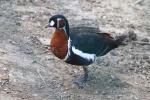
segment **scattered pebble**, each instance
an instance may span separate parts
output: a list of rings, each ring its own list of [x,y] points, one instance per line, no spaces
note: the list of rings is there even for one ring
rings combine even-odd
[[[133,28],[131,28],[122,33],[125,34],[127,35],[127,37],[125,41],[126,42],[136,41],[137,39],[137,34],[135,33]]]
[[[134,29],[135,29],[135,26],[133,24],[129,24],[128,27]]]
[[[6,91],[9,89],[5,88],[2,90]]]
[[[117,56],[119,54],[115,51],[112,51],[109,53],[113,56]]]
[[[21,23],[19,22],[16,23],[17,26],[21,26]]]
[[[147,54],[143,54],[143,59],[149,59],[149,55]]]
[[[3,50],[0,49],[0,55],[8,54],[7,53],[7,52]]]
[[[102,94],[103,95],[107,95],[107,92],[103,91]]]
[[[4,75],[0,74],[0,80],[8,80],[9,78],[9,76],[5,74]]]
[[[140,41],[144,42],[149,42],[149,39],[147,38],[145,38]]]
[[[8,42],[14,45],[19,45],[19,43],[15,41],[11,40]]]
[[[129,37],[129,41],[133,41],[131,40],[136,41],[137,40],[137,36],[135,32],[133,32],[135,31],[131,29],[129,30],[128,31]]]
[[[130,66],[129,70],[135,70],[135,68],[131,67]]]
[[[37,94],[31,94],[35,97],[39,95]]]
[[[8,71],[8,70],[5,66],[3,69],[4,71]]]
[[[29,48],[25,48],[23,51],[23,53],[28,54],[33,54],[33,50]]]

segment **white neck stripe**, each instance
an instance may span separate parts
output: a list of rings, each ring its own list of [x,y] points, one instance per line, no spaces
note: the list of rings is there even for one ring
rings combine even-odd
[[[71,43],[71,39],[69,37],[68,42],[68,50],[67,54],[64,59],[64,61],[66,61],[70,55],[70,51]]]

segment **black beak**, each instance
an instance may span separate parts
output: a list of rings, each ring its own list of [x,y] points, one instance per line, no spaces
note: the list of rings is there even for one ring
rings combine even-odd
[[[50,25],[46,25],[45,28],[52,27]]]

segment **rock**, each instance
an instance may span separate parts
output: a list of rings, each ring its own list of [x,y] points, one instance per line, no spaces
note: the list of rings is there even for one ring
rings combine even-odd
[[[137,40],[137,36],[135,32],[133,31],[135,30],[131,28],[122,33],[125,34],[127,35],[127,37],[125,41],[126,42],[136,41]]]
[[[148,59],[145,61],[150,64],[150,60]]]
[[[8,42],[14,45],[19,45],[19,43],[17,41],[11,40]]]
[[[4,55],[8,53],[4,50],[0,49],[0,55]]]
[[[9,78],[9,76],[5,74],[3,75],[4,74],[0,74],[0,80],[8,80]]]
[[[118,54],[119,53],[115,51],[111,51],[110,54],[113,56],[117,56]]]
[[[16,23],[17,26],[21,26],[21,23],[19,22]]]
[[[143,54],[143,59],[149,59],[149,55],[147,54]]]
[[[145,0],[138,0],[133,4],[137,5],[136,4],[142,5],[144,1]]]
[[[129,24],[128,27],[134,29],[135,29],[135,26],[133,24]]]
[[[128,31],[129,41],[133,41],[131,40],[136,41],[137,40],[137,36],[135,32],[133,32],[135,31],[131,29],[129,30]]]
[[[147,38],[145,38],[140,41],[144,42],[149,42],[149,39]]]
[[[129,67],[129,70],[135,70],[135,68],[131,67]]]

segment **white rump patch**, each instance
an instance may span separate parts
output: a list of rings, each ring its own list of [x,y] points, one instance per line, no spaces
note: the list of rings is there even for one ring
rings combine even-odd
[[[90,61],[91,59],[94,63],[94,61],[96,57],[96,55],[94,54],[85,53],[77,49],[73,46],[72,49],[73,52],[77,55],[81,57]]]
[[[51,26],[53,26],[55,23],[53,20],[48,24]]]

